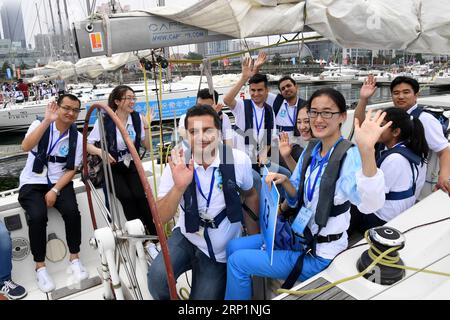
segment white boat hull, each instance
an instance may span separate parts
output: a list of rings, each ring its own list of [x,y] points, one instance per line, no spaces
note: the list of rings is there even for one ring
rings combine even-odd
[[[17,131],[26,131],[33,121],[40,117],[44,116],[48,101],[37,103],[33,102],[18,104],[12,104],[0,109],[0,132]],[[185,90],[175,90],[163,93],[162,108],[162,116],[163,120],[170,120],[175,117],[178,118],[185,113],[192,106],[196,103],[197,87],[195,89]],[[90,100],[86,98],[81,98],[82,104],[82,111],[78,117],[77,124],[83,124],[86,114],[92,104],[97,103],[107,104],[107,99],[112,87],[99,92],[94,95],[95,99]],[[146,115],[146,102],[142,87],[137,89],[136,94],[138,100],[135,105],[135,110]],[[154,120],[159,120],[159,114],[157,111],[158,102],[154,92],[149,92],[149,104],[152,109],[155,109],[154,116]],[[226,86],[219,86],[214,89],[222,96],[232,87],[228,85]],[[89,124],[93,125],[97,117],[95,113],[90,118]],[[208,85],[202,84],[202,89]],[[191,85],[191,88],[195,87]]]

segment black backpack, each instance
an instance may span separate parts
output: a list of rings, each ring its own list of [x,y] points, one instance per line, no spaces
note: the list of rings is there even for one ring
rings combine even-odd
[[[89,179],[92,183],[95,188],[99,188],[102,187],[104,180],[104,173],[102,159],[100,156],[88,154],[87,159],[88,177],[84,177]],[[100,143],[101,142],[97,141],[94,143],[95,147],[100,148]]]
[[[422,112],[426,112],[432,115],[438,120],[442,127],[443,133],[446,138],[448,138],[449,132],[449,118],[444,115],[444,109],[439,107],[437,108],[433,108],[426,106],[422,105],[418,105],[416,109],[411,112],[411,115],[415,118],[419,118],[419,117]]]

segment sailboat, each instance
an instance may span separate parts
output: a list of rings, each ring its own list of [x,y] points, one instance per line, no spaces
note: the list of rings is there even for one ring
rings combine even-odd
[[[406,49],[413,51],[437,53],[450,52],[450,44],[444,30],[449,18],[428,2],[401,0],[381,6],[374,2],[358,1],[351,4],[346,0],[272,1],[203,0],[188,8],[161,7],[150,11],[90,18],[76,24],[75,29],[80,57],[117,54],[125,49],[138,50],[178,43],[205,41],[211,31],[213,36],[243,38],[270,34],[302,32],[307,25],[323,36],[347,47],[385,48]],[[49,239],[48,268],[57,283],[57,290],[49,295],[42,294],[34,284],[32,259],[30,255],[25,216],[17,201],[17,189],[0,194],[0,215],[10,227],[14,250],[13,278],[21,279],[29,291],[28,299],[150,299],[145,276],[148,263],[142,249],[143,235],[138,222],[131,220],[127,225],[119,207],[113,223],[109,221],[102,194],[87,182],[76,180],[75,185],[82,218],[82,237],[81,257],[88,267],[91,277],[77,286],[67,282],[65,245],[62,219],[53,209],[49,210]],[[405,277],[396,285],[386,286],[360,278],[341,285],[336,281],[355,275],[355,266],[362,250],[369,246],[361,240],[359,248],[344,252],[326,270],[294,288],[303,290],[331,285],[330,289],[306,298],[365,299],[424,299],[429,298],[450,299],[450,282],[444,273],[450,269],[450,259],[448,253],[450,222],[450,199],[439,190],[387,224],[402,231],[416,228],[407,234],[402,255],[407,265],[440,272],[431,276],[423,272],[407,271]],[[141,180],[146,190],[153,216],[158,217],[153,198],[161,170],[156,162],[141,162],[133,151],[133,157],[141,174]],[[168,268],[172,298],[183,297],[182,292],[189,289],[181,279],[175,279]],[[434,106],[450,106],[450,95],[422,99],[418,102]],[[344,136],[351,138],[353,130],[353,113],[349,110],[348,119],[342,129]],[[126,23],[128,31],[136,34],[135,38],[124,38],[119,26]],[[164,243],[165,237],[159,228],[158,236],[168,260],[170,256]],[[264,296],[268,298],[284,299],[297,297],[285,294],[280,296]],[[372,106],[378,108],[389,107],[391,102]],[[151,23],[160,22],[153,33]],[[97,103],[92,107],[107,110]],[[162,31],[163,26],[175,29]],[[131,141],[128,136],[127,142],[131,151]],[[397,28],[399,32],[391,33],[392,28]],[[450,1],[441,1],[450,7]],[[113,41],[119,38],[124,41]]]

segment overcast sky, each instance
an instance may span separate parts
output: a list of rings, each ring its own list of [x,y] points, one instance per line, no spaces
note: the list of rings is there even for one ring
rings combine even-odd
[[[41,24],[42,32],[46,33],[51,29],[52,25],[49,7],[49,0],[13,0],[20,3],[22,8],[23,18],[25,26],[25,33],[27,44],[31,43],[34,48],[34,35],[40,33],[40,28],[37,16],[37,11],[38,11]],[[87,15],[86,4],[86,0],[67,0],[68,11],[70,23],[84,19]],[[117,1],[122,5],[130,5],[132,9],[144,9],[156,6],[158,0],[121,0]],[[166,0],[166,5],[173,5],[188,6],[199,1],[197,0]],[[51,0],[53,9],[55,13],[54,17],[55,21],[56,29],[59,30],[58,18],[56,17],[57,0]],[[107,0],[96,0],[96,6],[110,2]],[[63,13],[64,8],[64,0],[60,0],[60,5]],[[66,20],[64,12],[63,14],[63,22],[66,26]],[[0,0],[0,5],[1,5],[8,0]],[[38,10],[35,8],[37,3]],[[90,1],[92,5],[93,0]]]

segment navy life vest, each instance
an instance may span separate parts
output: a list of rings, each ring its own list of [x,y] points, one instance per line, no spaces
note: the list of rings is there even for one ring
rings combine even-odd
[[[414,118],[419,118],[419,117],[422,112],[426,112],[434,116],[439,122],[441,124],[444,137],[448,138],[449,132],[449,118],[448,118],[443,114],[444,110],[442,109],[440,110],[428,109],[427,106],[422,105],[418,105],[417,108],[412,111],[411,114]]]
[[[241,135],[245,138],[245,145],[250,145],[250,138],[252,141],[255,145],[259,145],[254,139],[252,134],[248,134],[248,130],[253,128],[253,108],[251,99],[244,99],[245,126],[244,130],[243,130],[235,125],[234,128],[237,133]],[[264,102],[263,106],[264,108],[264,128],[260,128],[266,130],[265,132],[266,142],[269,147],[271,143],[272,130],[274,122],[273,114],[271,106]]]
[[[416,187],[416,182],[419,174],[418,167],[421,162],[421,158],[416,154],[412,152],[409,148],[399,145],[395,147],[384,151],[381,151],[379,155],[376,160],[377,167],[379,168],[384,160],[390,155],[394,153],[398,153],[408,160],[410,164],[411,169],[413,178],[413,182],[411,187],[404,191],[400,191],[396,192],[392,191],[386,194],[386,200],[399,200],[406,199],[415,195]]]
[[[66,163],[64,168],[70,170],[74,169],[76,147],[77,147],[78,132],[75,124],[72,124],[69,129],[69,150],[68,155],[64,157],[56,156],[51,156],[47,154],[48,149],[51,126],[47,128],[38,144],[38,148],[37,152],[31,151],[35,158],[32,171],[40,175],[43,171],[44,166],[48,166],[48,162],[59,163]],[[37,119],[41,121],[43,119]]]
[[[281,108],[282,104],[285,99],[281,94],[277,94],[272,107],[274,111],[275,115],[275,120]],[[298,99],[297,106],[297,112],[295,115],[296,119],[297,118],[298,112],[300,109],[307,101],[306,101],[299,97]],[[279,125],[276,126],[279,131],[292,131],[294,127],[278,126]]]
[[[118,157],[130,152],[127,147],[125,150],[118,150],[117,145],[117,140],[116,125],[109,116],[105,114],[104,119],[104,123],[106,135],[108,150],[111,155],[117,162],[119,158]],[[134,143],[136,149],[139,153],[139,151],[141,140],[141,121],[140,114],[134,110],[131,114],[132,122],[136,135]]]
[[[185,207],[183,209],[185,213],[185,224],[186,232],[191,233],[198,232],[200,225],[204,228],[204,235],[207,246],[210,259],[214,262],[216,262],[215,254],[213,248],[208,229],[212,228],[214,229],[218,228],[222,221],[227,217],[231,223],[242,222],[243,218],[243,213],[235,177],[234,160],[232,150],[228,145],[219,145],[219,152],[220,160],[219,171],[222,176],[222,190],[224,195],[226,207],[217,215],[212,219],[204,219],[199,216],[195,178],[190,184],[183,195]],[[190,159],[190,149],[186,153],[186,160]]]
[[[243,213],[235,175],[234,164],[234,160],[232,150],[229,146],[220,143],[219,148],[220,163],[219,170],[222,176],[223,190],[226,206],[224,210],[228,218],[231,223],[241,222],[243,218]],[[183,196],[184,202],[185,222],[186,232],[191,233],[198,232],[201,220],[199,215],[195,179],[193,180],[186,190]],[[186,150],[186,159],[190,159],[191,155],[191,150]]]

